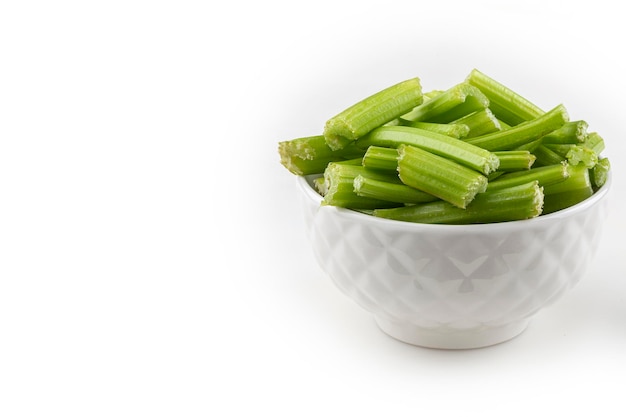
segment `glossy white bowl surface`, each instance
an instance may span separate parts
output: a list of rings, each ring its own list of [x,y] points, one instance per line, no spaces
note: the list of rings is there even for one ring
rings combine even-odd
[[[307,232],[318,263],[340,290],[374,315],[376,322],[384,332],[395,338],[411,344],[435,348],[458,349],[484,347],[509,340],[522,332],[534,314],[557,299],[583,277],[596,250],[607,211],[606,195],[610,187],[610,181],[590,198],[573,207],[530,220],[478,225],[427,225],[382,219],[346,209],[320,205],[322,197],[312,188],[310,177],[297,177]]]

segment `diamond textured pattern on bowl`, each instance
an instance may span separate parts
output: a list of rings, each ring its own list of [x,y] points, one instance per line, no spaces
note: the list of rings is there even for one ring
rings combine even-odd
[[[310,195],[302,197],[309,238],[319,264],[341,290],[378,319],[392,324],[432,330],[440,334],[455,332],[479,332],[489,328],[498,328],[527,320],[540,309],[550,304],[580,280],[595,252],[607,209],[606,200],[590,203],[587,209],[566,210],[533,220],[484,225],[455,226],[447,225],[420,225],[380,219],[336,207],[321,206]]]

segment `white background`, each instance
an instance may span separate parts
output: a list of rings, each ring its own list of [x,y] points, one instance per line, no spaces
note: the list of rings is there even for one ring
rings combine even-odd
[[[624,202],[626,68],[623,57],[624,26],[614,2],[523,1],[516,5],[498,1],[446,2],[214,2],[209,1],[3,2],[0,6],[0,416],[135,416],[504,415],[617,415],[626,411],[622,396],[626,383],[626,270],[622,244],[626,229],[622,209]],[[319,133],[326,119],[361,98],[404,79],[419,76],[425,89],[445,89],[461,81],[475,67],[547,109],[563,102],[574,119],[583,119],[604,137],[613,166],[612,208],[597,258],[581,283],[555,304],[539,313],[524,334],[505,344],[471,351],[438,351],[409,346],[389,338],[377,328],[371,316],[339,292],[317,266],[305,238],[295,180],[278,162],[277,141]]]

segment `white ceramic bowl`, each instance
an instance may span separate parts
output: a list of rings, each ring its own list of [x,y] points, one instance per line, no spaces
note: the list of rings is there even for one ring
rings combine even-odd
[[[493,224],[467,225],[434,225],[410,223],[378,218],[346,209],[320,205],[322,198],[312,187],[311,177],[297,177],[308,236],[319,265],[343,292],[372,314],[380,328],[392,337],[411,344],[436,348],[457,349],[482,347],[506,341],[521,333],[527,326],[530,318],[542,308],[552,303],[581,279],[594,255],[607,211],[606,195],[610,185],[610,180],[591,197],[575,206],[534,219]]]

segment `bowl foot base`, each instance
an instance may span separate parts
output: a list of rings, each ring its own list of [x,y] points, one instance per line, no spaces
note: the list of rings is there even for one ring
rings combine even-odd
[[[452,330],[440,331],[416,326],[411,324],[391,321],[375,316],[375,320],[380,329],[390,336],[403,342],[423,347],[442,349],[469,349],[485,347],[493,345],[507,341],[521,334],[528,327],[529,319],[517,321],[503,326],[463,330]]]

